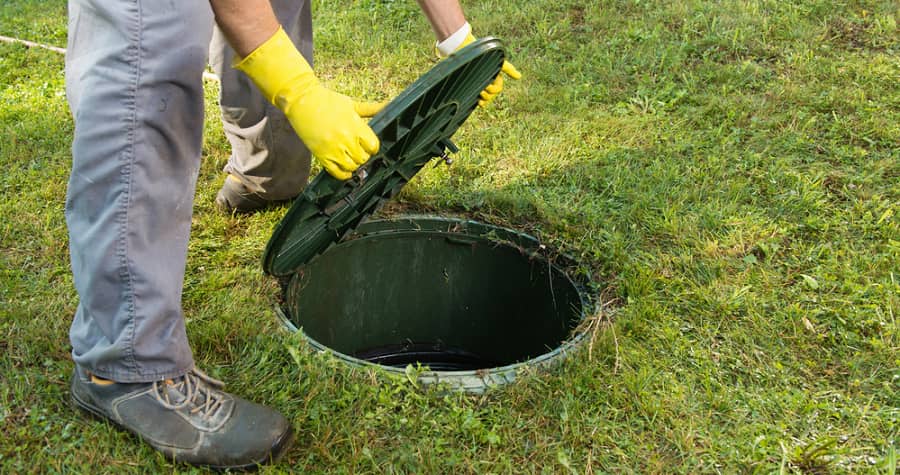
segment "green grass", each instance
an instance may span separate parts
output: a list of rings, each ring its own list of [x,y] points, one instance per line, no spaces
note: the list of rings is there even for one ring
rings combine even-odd
[[[211,204],[229,151],[217,120],[212,88],[184,295],[189,334],[200,366],[228,382],[231,391],[284,410],[300,434],[293,450],[271,471],[445,473],[755,472],[812,473],[896,473],[900,446],[900,39],[896,1],[655,0],[465,2],[475,33],[503,37],[525,79],[509,87],[490,109],[476,112],[453,140],[462,148],[453,167],[427,168],[397,199],[406,207],[475,218],[531,231],[591,266],[611,310],[592,344],[550,373],[526,375],[510,387],[479,397],[440,393],[338,364],[280,329],[273,315],[278,286],[260,272],[259,257],[283,209],[245,217],[220,217]],[[51,52],[0,43],[0,444],[0,471],[148,472],[192,469],[171,464],[132,437],[73,412],[67,405],[67,382],[71,367],[66,331],[77,302],[69,272],[63,209],[73,127],[64,97],[63,58]],[[392,97],[432,65],[430,30],[412,1],[315,1],[317,69],[330,86],[372,100]],[[9,0],[0,5],[0,34],[65,46],[64,1]]]

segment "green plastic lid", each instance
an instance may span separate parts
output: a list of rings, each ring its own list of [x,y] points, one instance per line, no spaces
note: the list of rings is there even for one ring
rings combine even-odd
[[[267,273],[277,276],[291,275],[299,267],[337,242],[400,190],[422,167],[435,157],[446,157],[446,151],[457,152],[450,138],[477,106],[480,92],[499,74],[505,55],[501,42],[493,38],[484,38],[476,41],[440,62],[406,89],[370,120],[369,124],[381,141],[380,150],[347,181],[340,181],[323,171],[307,186],[275,229],[263,255],[263,267]]]

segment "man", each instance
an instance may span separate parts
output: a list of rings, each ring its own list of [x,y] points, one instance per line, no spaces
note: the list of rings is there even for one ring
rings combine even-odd
[[[216,20],[213,63],[222,79],[222,111],[233,154],[226,170],[229,174],[216,200],[222,209],[245,212],[298,194],[308,177],[310,151],[330,174],[345,180],[379,148],[378,140],[363,118],[374,114],[379,106],[355,102],[322,86],[310,69],[309,4],[301,0],[212,0],[206,2],[122,0],[69,0],[69,46],[66,61],[67,96],[75,119],[72,168],[66,205],[74,283],[81,299],[70,332],[75,364],[71,396],[78,407],[133,432],[171,459],[220,468],[246,468],[274,459],[291,443],[292,425],[278,412],[222,391],[223,384],[196,369],[186,337],[180,300],[195,187],[201,152],[203,110],[202,73]],[[457,0],[419,0],[444,56],[473,40]],[[488,103],[502,86],[500,76],[482,95]],[[504,70],[514,77],[519,75],[509,64]]]

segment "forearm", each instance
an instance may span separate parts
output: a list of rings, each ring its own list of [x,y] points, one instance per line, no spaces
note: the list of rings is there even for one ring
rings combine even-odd
[[[463,12],[458,0],[417,0],[420,7],[430,23],[437,39],[439,42],[444,40],[461,28],[466,22]]]
[[[215,16],[216,22],[239,57],[245,57],[270,38],[280,27],[268,0],[209,0]]]

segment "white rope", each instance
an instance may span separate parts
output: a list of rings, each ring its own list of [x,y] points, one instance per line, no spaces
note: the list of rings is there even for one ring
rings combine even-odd
[[[66,53],[65,49],[54,46],[43,44],[6,36],[0,35],[0,42],[24,45],[28,47],[33,47],[45,49],[62,54]],[[215,74],[205,71],[203,73],[203,79],[209,81],[218,82],[219,78]]]
[[[66,50],[62,48],[57,47],[28,41],[10,37],[0,35],[0,41],[8,43],[15,43],[22,44],[29,47],[36,47],[50,50],[58,53],[65,54]]]

